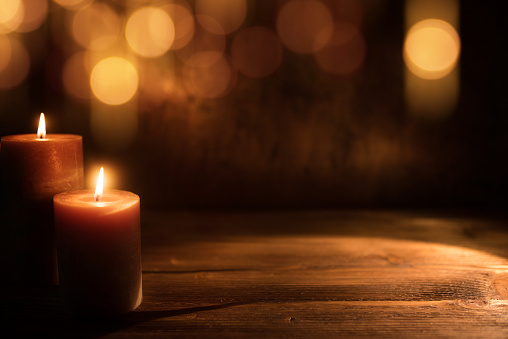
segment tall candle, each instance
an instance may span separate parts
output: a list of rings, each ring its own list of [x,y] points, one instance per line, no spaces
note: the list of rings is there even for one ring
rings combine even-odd
[[[54,201],[55,225],[57,244],[60,287],[65,308],[73,314],[91,316],[108,316],[126,313],[136,308],[142,302],[141,248],[140,239],[140,199],[135,193],[118,190],[110,190],[95,192],[91,189],[55,194]]]
[[[38,134],[13,135],[1,137],[1,160],[3,196],[2,209],[2,226],[8,234],[4,234],[5,250],[3,266],[8,266],[8,279],[34,284],[57,284],[57,263],[54,230],[52,198],[56,193],[84,188],[82,137],[78,135],[64,134],[46,134],[42,113]]]

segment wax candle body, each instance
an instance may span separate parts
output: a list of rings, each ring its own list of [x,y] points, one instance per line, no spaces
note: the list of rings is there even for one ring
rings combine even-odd
[[[142,302],[141,248],[140,239],[140,201],[138,196],[130,192],[115,190],[106,190],[101,201],[95,201],[92,189],[57,194],[54,198],[55,226],[57,243],[60,286],[64,307],[73,314],[106,316],[122,314],[133,310]]]
[[[37,138],[37,134],[25,134],[1,137],[1,150],[0,154],[2,178],[2,226],[7,235],[4,234],[4,243],[3,250],[8,261],[1,266],[8,266],[10,279],[32,284],[54,284],[58,283],[56,252],[54,236],[54,228],[52,198],[56,194],[64,191],[82,189],[84,185],[83,162],[82,137],[78,135],[60,134],[49,134],[43,139]]]

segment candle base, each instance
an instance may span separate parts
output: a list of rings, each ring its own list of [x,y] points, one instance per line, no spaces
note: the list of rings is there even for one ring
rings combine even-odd
[[[70,270],[61,271],[60,278],[60,288],[62,301],[64,309],[70,314],[77,317],[88,317],[95,318],[119,316],[130,312],[136,309],[142,303],[142,278],[140,273],[138,276],[120,276],[115,273],[114,269],[108,274],[103,271],[91,270],[84,274],[81,266],[79,272]],[[134,265],[131,270],[136,272],[136,266]]]
[[[140,286],[135,300],[111,300],[111,298],[102,298],[98,299],[96,295],[85,294],[81,296],[66,295],[61,288],[61,292],[62,304],[65,311],[72,316],[77,318],[92,319],[96,319],[116,317],[124,315],[138,308],[142,302],[142,287]]]

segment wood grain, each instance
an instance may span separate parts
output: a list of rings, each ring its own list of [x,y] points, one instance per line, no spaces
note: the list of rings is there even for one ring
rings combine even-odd
[[[323,337],[340,336],[399,337],[508,337],[508,231],[504,219],[460,213],[451,214],[418,212],[352,211],[302,211],[298,212],[231,213],[171,213],[145,212],[143,222],[143,278],[144,300],[138,309],[122,317],[111,319],[75,319],[64,313],[60,305],[57,287],[9,286],[7,295],[2,300],[0,319],[4,333],[15,336],[48,334],[65,336],[150,337],[182,336],[187,337]]]

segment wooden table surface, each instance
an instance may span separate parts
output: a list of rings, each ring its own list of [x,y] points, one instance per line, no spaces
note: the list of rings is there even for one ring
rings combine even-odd
[[[1,337],[37,337],[43,334],[67,337],[162,337],[177,336],[200,337],[329,337],[333,336],[410,337],[508,337],[508,219],[493,216],[488,213],[381,211],[352,211],[218,212],[171,212],[143,211],[142,226],[144,301],[138,309],[122,317],[101,320],[75,319],[64,312],[61,306],[57,287],[11,286],[4,288],[0,313]]]

